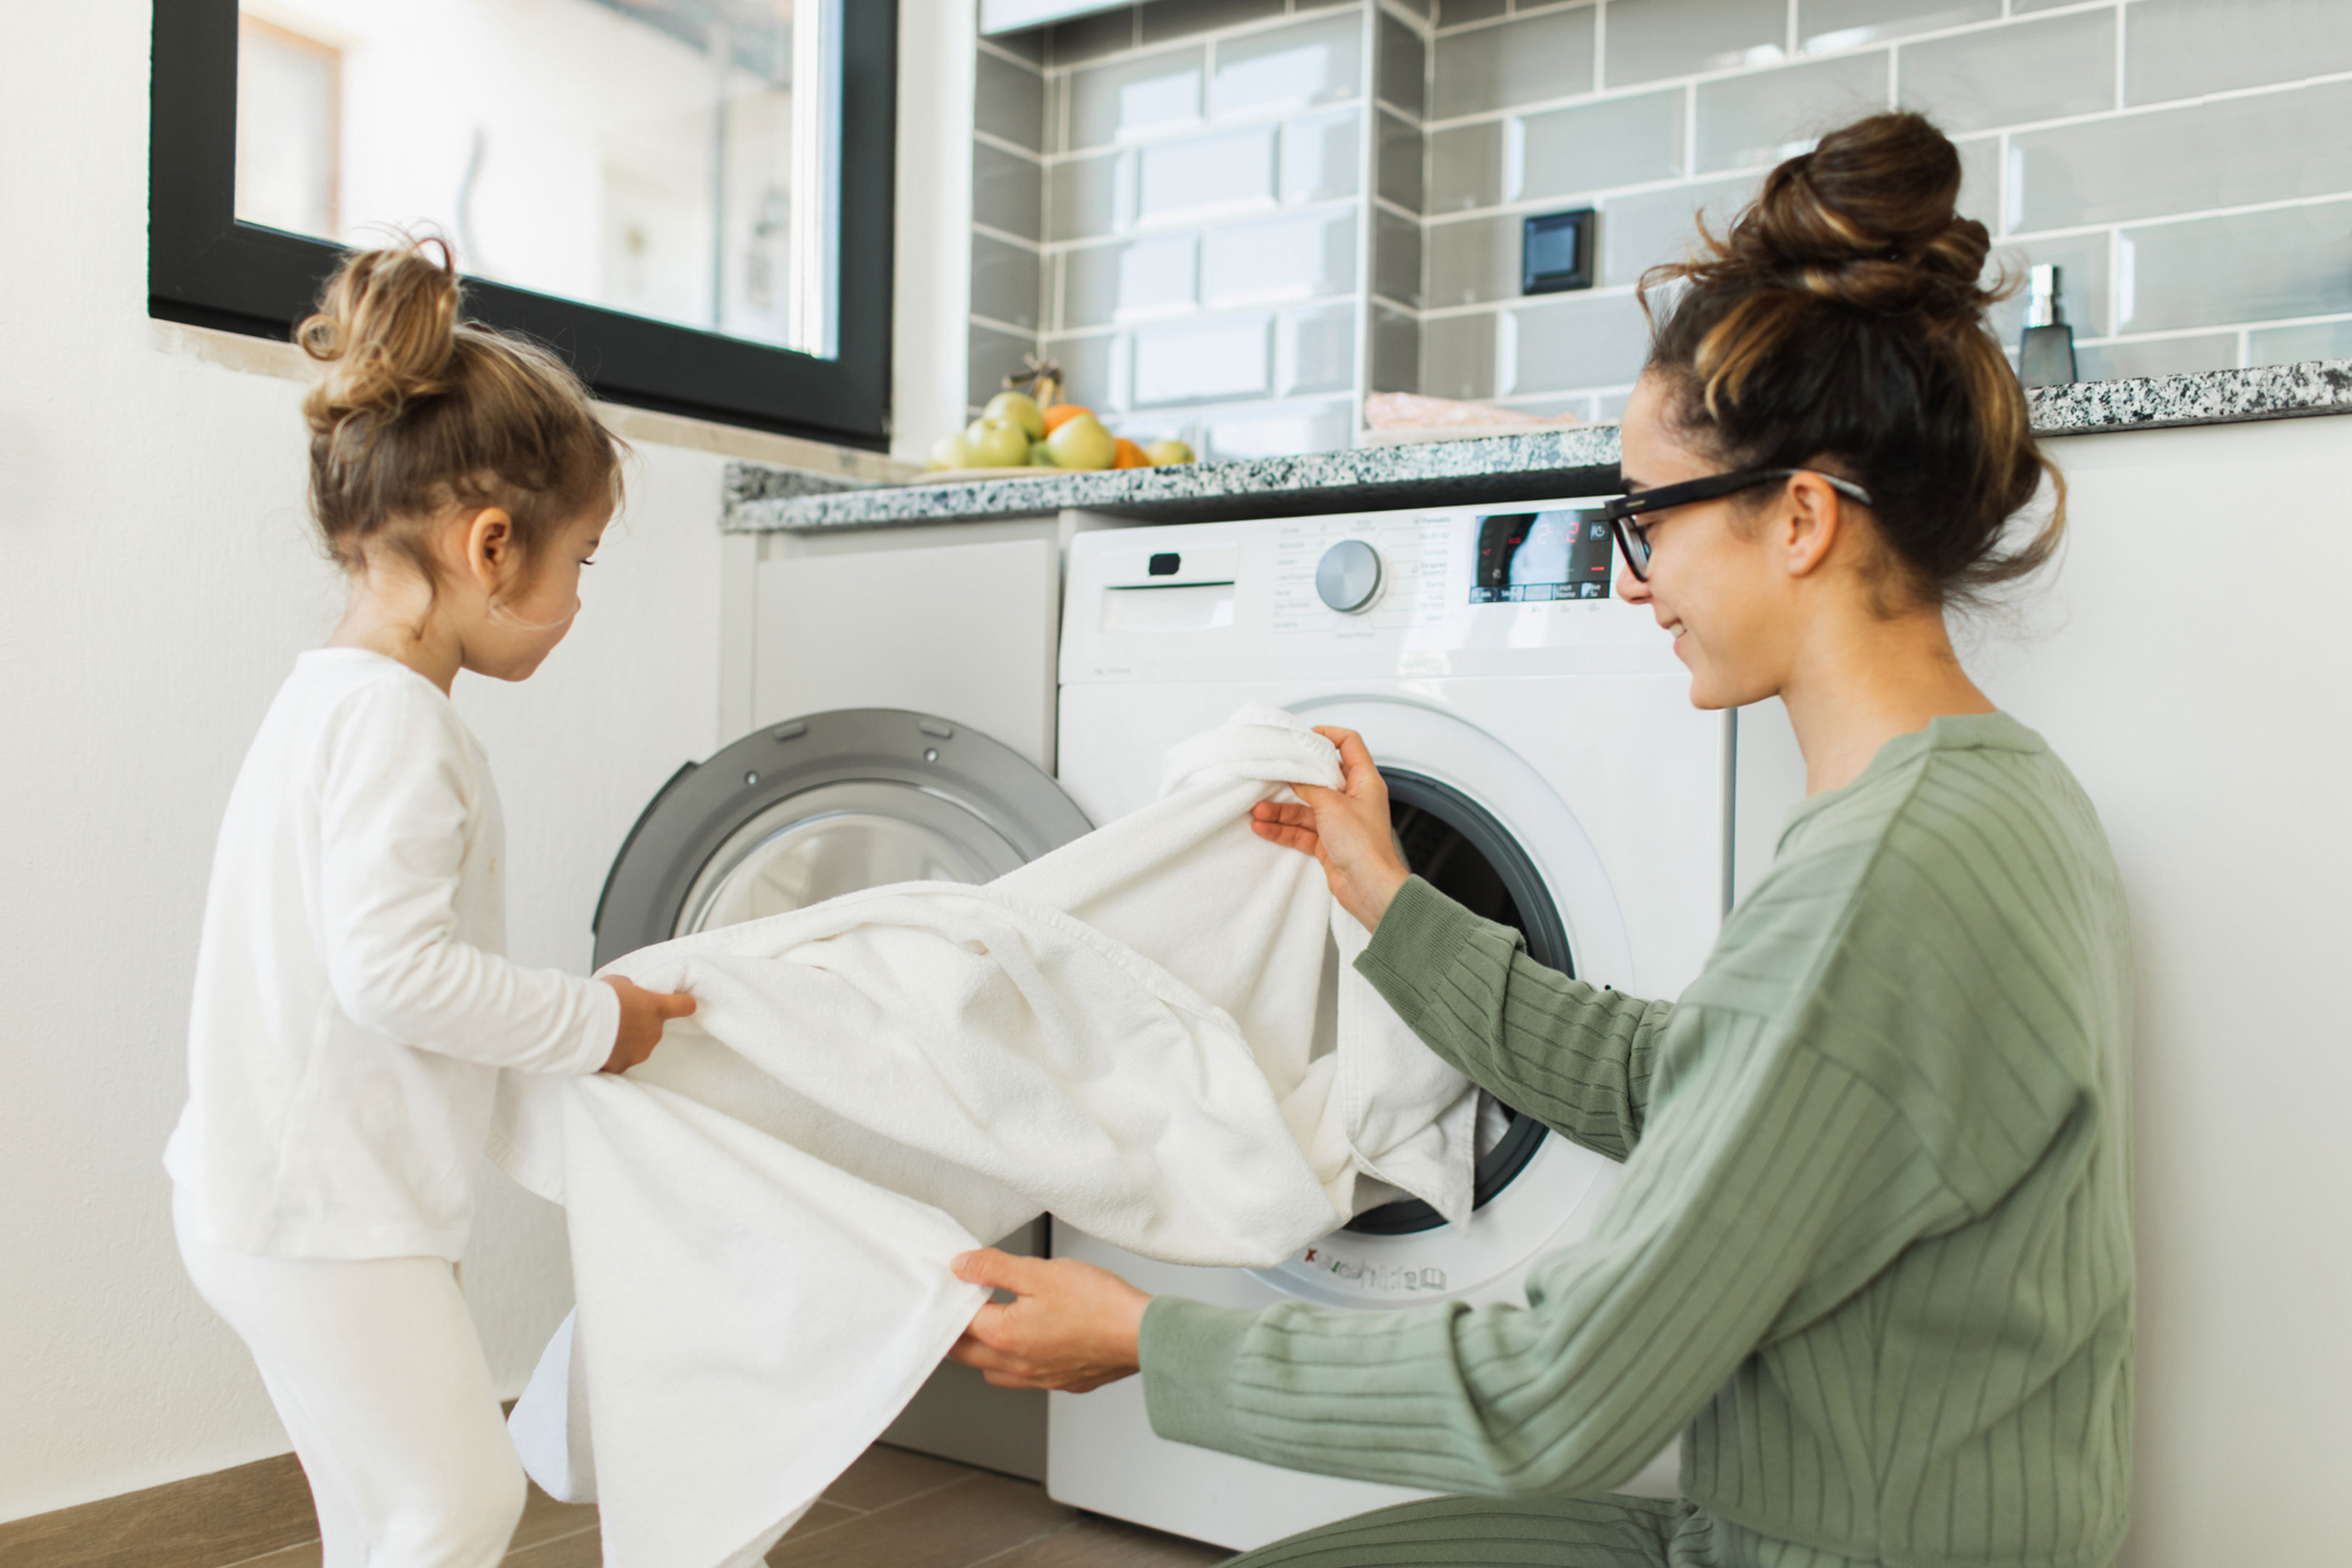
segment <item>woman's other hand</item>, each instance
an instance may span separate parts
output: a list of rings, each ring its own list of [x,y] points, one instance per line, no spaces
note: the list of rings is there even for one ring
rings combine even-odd
[[[988,1248],[959,1255],[952,1262],[958,1278],[1014,1294],[1016,1300],[982,1306],[949,1356],[982,1371],[988,1384],[1005,1388],[1042,1388],[1083,1394],[1138,1371],[1139,1330],[1150,1297],[1105,1269],[1076,1260],[1018,1257]]]
[[[1317,857],[1324,868],[1334,898],[1369,931],[1376,927],[1388,906],[1409,875],[1396,850],[1386,787],[1360,734],[1346,729],[1318,726],[1316,731],[1338,746],[1343,769],[1343,786],[1336,791],[1302,784],[1292,786],[1305,805],[1261,802],[1253,810],[1252,827],[1260,837]]]
[[[648,1058],[661,1039],[665,1024],[670,1019],[689,1016],[698,1009],[694,997],[685,993],[656,993],[643,989],[622,976],[601,977],[618,995],[621,1006],[620,1023],[611,1056],[599,1072],[622,1074]]]

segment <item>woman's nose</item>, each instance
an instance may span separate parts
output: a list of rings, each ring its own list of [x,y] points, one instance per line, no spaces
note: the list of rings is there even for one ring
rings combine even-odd
[[[1632,605],[1644,605],[1650,600],[1651,592],[1647,584],[1635,576],[1621,559],[1618,563],[1615,591],[1618,597]]]

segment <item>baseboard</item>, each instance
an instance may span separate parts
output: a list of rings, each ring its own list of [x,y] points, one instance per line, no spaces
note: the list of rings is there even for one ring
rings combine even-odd
[[[198,1563],[231,1563],[318,1539],[318,1525],[308,1484],[295,1456],[288,1454],[0,1525],[0,1562],[13,1568],[179,1568]]]

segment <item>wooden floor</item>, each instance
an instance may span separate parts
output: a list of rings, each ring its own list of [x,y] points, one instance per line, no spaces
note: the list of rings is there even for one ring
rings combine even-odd
[[[855,1463],[766,1558],[776,1568],[1202,1568],[1226,1559],[1223,1550],[1087,1514],[1053,1501],[1034,1484],[877,1444]],[[0,1563],[23,1568],[317,1568],[321,1557],[306,1489],[289,1455],[190,1482],[0,1525]],[[600,1561],[595,1509],[556,1503],[535,1487],[506,1563],[520,1568],[593,1568]]]

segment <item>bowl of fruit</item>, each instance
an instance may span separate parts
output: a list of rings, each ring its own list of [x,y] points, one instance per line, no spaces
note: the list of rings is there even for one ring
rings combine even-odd
[[[940,438],[929,450],[927,480],[999,479],[1023,472],[1108,470],[1193,462],[1192,450],[1182,441],[1159,440],[1142,444],[1114,435],[1089,407],[1057,400],[1053,378],[1040,375],[1036,390],[1043,397],[1013,389],[998,394],[969,426]]]

